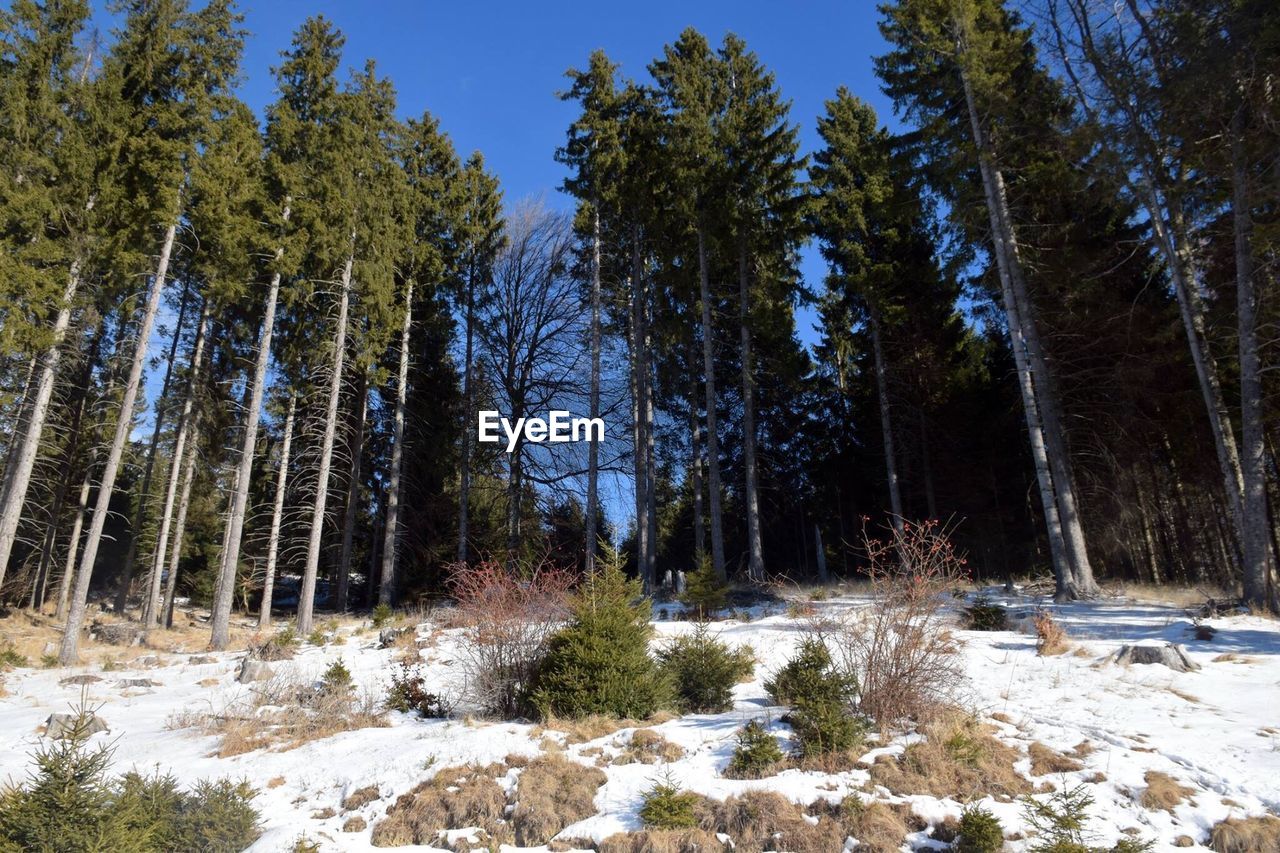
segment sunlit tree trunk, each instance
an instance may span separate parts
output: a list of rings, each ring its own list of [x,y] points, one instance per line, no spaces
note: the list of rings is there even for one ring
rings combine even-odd
[[[903,532],[904,515],[897,467],[889,397],[886,362],[881,337],[881,325],[879,311],[875,306],[869,306],[868,315],[873,347],[873,355],[887,478],[892,516],[891,523],[900,536]]]
[[[748,254],[744,243],[739,248],[738,266],[741,380],[743,399],[743,447],[745,475],[744,508],[746,513],[748,548],[748,577],[754,582],[764,581],[764,572],[758,498],[753,364],[751,345]]]
[[[263,592],[259,615],[259,629],[264,630],[270,626],[274,585],[275,581],[281,529],[287,486],[291,446],[296,412],[296,396],[290,395],[282,439],[267,552]]]
[[[378,603],[389,606],[394,602],[396,588],[396,576],[395,572],[398,535],[406,401],[409,369],[409,353],[414,285],[410,280],[406,289],[404,316],[401,333],[401,344],[393,425],[392,450],[388,479],[386,509],[381,560],[381,575],[378,594]]]
[[[712,566],[717,578],[724,581],[726,577],[722,521],[722,502],[717,414],[717,399],[715,379],[714,340],[708,262],[703,225],[699,221],[697,231],[703,356],[705,373],[704,381],[706,400],[707,455]]]
[[[178,510],[173,529],[172,544],[169,557],[169,568],[162,608],[163,622],[166,628],[172,628],[176,587],[182,552],[192,487],[195,477],[195,468],[198,456],[196,439],[198,422],[198,417],[194,417],[191,429],[191,438],[187,443],[186,457],[184,467],[182,490],[178,503]]]
[[[340,612],[345,612],[347,608],[351,561],[353,549],[354,531],[359,499],[361,461],[368,402],[367,374],[363,369],[357,379],[355,406],[359,412],[353,419],[352,432],[349,450],[350,455],[347,482],[347,488],[335,600],[335,607]]]
[[[589,399],[589,417],[594,418],[600,417],[600,401],[601,335],[600,322],[601,300],[601,248],[600,219],[598,205],[592,205],[591,311],[590,332],[591,368]],[[585,526],[585,570],[589,576],[594,570],[597,547],[598,483],[598,461],[599,457],[597,441],[588,442],[588,472]]]

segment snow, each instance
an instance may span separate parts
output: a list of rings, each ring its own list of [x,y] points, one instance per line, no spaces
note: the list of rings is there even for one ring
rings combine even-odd
[[[1117,599],[1062,605],[990,590],[992,598],[1023,618],[1046,606],[1066,628],[1077,651],[1054,657],[1037,657],[1034,637],[1017,629],[995,632],[959,631],[967,675],[964,703],[986,716],[997,715],[998,737],[1023,749],[1036,740],[1064,752],[1087,740],[1094,747],[1080,771],[1033,779],[1070,787],[1102,772],[1106,781],[1090,784],[1098,843],[1113,843],[1128,830],[1166,846],[1184,834],[1203,844],[1212,825],[1228,817],[1280,811],[1280,622],[1245,616],[1204,620],[1218,631],[1211,641],[1194,640],[1191,621],[1176,607]],[[366,850],[372,825],[398,797],[445,766],[503,761],[509,755],[536,756],[547,733],[532,724],[476,721],[468,719],[428,720],[392,712],[387,727],[346,732],[287,751],[262,750],[227,758],[214,757],[218,738],[172,724],[183,711],[217,712],[254,687],[234,681],[241,653],[208,654],[208,663],[191,663],[191,656],[159,654],[162,666],[105,672],[95,665],[57,670],[21,668],[4,676],[7,695],[0,699],[0,779],[21,780],[30,769],[30,754],[45,719],[86,697],[111,728],[92,740],[115,745],[115,770],[169,771],[185,784],[220,775],[248,779],[257,789],[263,832],[253,851],[287,850],[303,835],[326,850]],[[868,782],[865,766],[834,774],[789,770],[762,780],[728,780],[721,775],[733,750],[735,730],[752,718],[765,720],[780,735],[787,731],[762,684],[789,657],[804,622],[777,609],[754,611],[752,620],[717,622],[718,635],[730,644],[751,644],[759,662],[754,680],[736,687],[734,709],[726,714],[684,716],[654,728],[686,751],[684,758],[665,765],[627,764],[603,767],[609,779],[596,795],[597,814],[566,828],[560,836],[597,838],[640,828],[638,813],[644,790],[661,777],[718,800],[751,789],[773,790],[798,803],[842,799]],[[376,632],[347,629],[326,647],[306,646],[293,660],[274,665],[312,679],[340,657],[361,689],[383,693],[399,651],[378,649]],[[1179,674],[1160,666],[1118,667],[1107,660],[1122,644],[1181,642],[1201,670]],[[426,622],[417,631],[436,640],[421,651],[428,683],[458,687],[452,635]],[[1171,812],[1146,810],[1137,803],[1150,769],[1168,774],[1197,792]],[[567,755],[587,765],[627,744],[631,728],[585,743],[565,746]],[[961,803],[922,796],[900,798],[878,791],[887,800],[909,801],[917,814],[932,821],[961,813]],[[1019,804],[984,801],[1011,832],[1024,828]],[[382,797],[353,812],[341,812],[343,798],[367,785],[376,785]],[[655,643],[693,629],[657,611]],[[874,605],[855,594],[812,604],[833,610]],[[866,766],[881,752],[899,752],[909,736],[867,751]],[[357,813],[369,824],[363,832],[343,833],[342,823]],[[84,688],[58,681],[79,673],[102,678]],[[150,678],[159,685],[148,689],[120,686],[128,678]],[[921,831],[907,839],[919,849],[937,845]],[[501,782],[513,786],[518,769]],[[1009,842],[1015,852],[1031,842]],[[312,817],[332,808],[333,818]]]

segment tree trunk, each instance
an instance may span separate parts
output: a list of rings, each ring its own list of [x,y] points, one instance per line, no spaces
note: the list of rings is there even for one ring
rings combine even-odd
[[[815,522],[814,527],[814,532],[816,563],[818,579],[821,584],[826,584],[829,580],[829,575],[825,552],[822,537],[820,525]]]
[[[475,320],[475,271],[473,258],[468,272],[466,288],[465,335],[465,345],[463,379],[463,421],[461,433],[458,540],[457,556],[459,563],[467,564],[469,557],[469,498],[470,488],[471,432],[474,428],[473,371]]]
[[[388,481],[381,561],[381,575],[378,593],[378,604],[390,606],[394,601],[396,585],[395,567],[397,546],[406,400],[409,368],[409,355],[414,283],[409,281],[406,288],[404,318],[402,328],[392,442],[392,451]]]
[[[259,617],[259,630],[265,630],[270,626],[272,602],[280,535],[287,485],[291,445],[296,411],[296,396],[291,394],[287,411],[281,448],[271,524],[268,542],[265,575]]]
[[[210,312],[207,299],[202,307],[191,359],[184,402],[177,424],[177,433],[171,461],[166,494],[150,575],[148,595],[144,606],[143,623],[145,628],[152,628],[160,622],[159,613],[162,575],[164,570],[173,514],[191,421],[199,373],[202,363]]]
[[[892,517],[891,524],[900,537],[903,533],[904,517],[895,453],[888,391],[887,368],[881,340],[881,330],[879,310],[873,305],[868,305],[868,315],[873,347],[874,369],[876,380],[883,443]]]
[[[21,436],[6,471],[5,484],[0,499],[0,585],[2,585],[17,532],[51,399],[63,340],[70,325],[72,306],[80,278],[81,262],[77,258],[71,266],[60,306],[54,322],[52,340],[48,349],[41,355],[35,394]]]
[[[212,615],[211,648],[218,650],[224,649],[229,639],[229,624],[233,583],[224,591],[222,582],[230,572],[233,579],[235,569],[238,565],[252,474],[252,466],[270,356],[281,278],[281,274],[278,270],[273,273],[266,300],[257,343],[257,351],[238,467],[238,471],[229,514],[221,566],[219,590]],[[286,203],[281,217],[286,224],[290,219],[290,206]],[[274,259],[279,262],[283,256],[283,247],[278,247]]]
[[[172,542],[169,559],[169,569],[162,609],[164,627],[172,628],[174,604],[176,595],[176,585],[182,554],[183,543],[192,487],[195,477],[195,467],[197,459],[197,449],[196,432],[198,425],[198,417],[193,416],[190,432],[192,437],[187,443],[182,489],[178,504],[178,511],[174,524]]]
[[[634,478],[637,572],[646,593],[651,593],[654,579],[649,576],[650,552],[647,493],[649,480],[646,426],[645,387],[647,383],[647,360],[645,350],[646,341],[644,305],[644,271],[638,226],[632,226],[631,286],[630,297],[632,353],[631,366]]]
[[[927,419],[923,406],[918,411],[922,473],[925,490],[927,511],[930,519],[938,519],[938,514],[935,487],[932,473],[931,454]]]
[[[714,343],[708,263],[703,225],[699,219],[697,231],[701,311],[702,341],[705,375],[707,446],[710,510],[710,523],[712,562],[716,577],[723,582],[727,577],[725,563],[722,525],[721,488],[717,415],[717,398],[715,384]]]
[[[335,337],[325,429],[321,449],[305,567],[298,605],[296,629],[299,636],[305,636],[311,632],[318,567],[322,541],[323,525],[328,494],[328,487],[344,364],[353,256],[348,256],[342,273],[338,316]]]
[[[695,564],[694,568],[698,568],[706,552],[705,531],[703,506],[702,461],[701,433],[698,400],[698,385],[691,369],[690,376],[690,393],[689,397],[691,438],[690,473],[695,554]],[[695,361],[695,345],[691,335],[689,342],[689,361],[691,368]]]
[[[156,414],[140,487],[131,522],[129,543],[113,607],[117,614],[124,614],[131,589],[138,550],[146,519],[146,511],[151,495],[151,486],[160,437],[169,407],[169,389],[186,315],[189,287],[184,283],[176,322],[162,381],[160,395],[156,402]]]
[[[1232,205],[1236,276],[1241,409],[1241,464],[1243,479],[1243,538],[1241,544],[1243,559],[1243,601],[1254,611],[1268,611],[1274,606],[1269,593],[1268,524],[1265,472],[1265,437],[1263,425],[1263,393],[1257,329],[1258,300],[1255,287],[1251,240],[1252,220],[1248,167],[1244,150],[1244,105],[1237,108],[1231,123]]]
[[[350,455],[347,483],[347,492],[344,510],[344,520],[338,571],[335,607],[339,613],[347,611],[350,572],[355,522],[358,508],[362,450],[368,404],[367,371],[362,369],[357,379],[355,404],[358,408],[358,415],[353,419],[352,432],[349,451]]]
[[[593,419],[600,417],[601,330],[600,325],[601,297],[601,250],[600,219],[598,205],[592,206],[591,320],[590,332],[591,368],[589,399],[589,417]],[[584,562],[586,575],[590,576],[594,570],[597,547],[598,483],[598,444],[593,440],[588,443],[588,472],[584,545],[585,551]]]
[[[748,257],[745,241],[739,244],[738,262],[741,378],[743,399],[743,445],[745,476],[744,500],[747,524],[748,554],[748,578],[755,583],[764,582],[764,572],[758,498],[754,396],[754,382],[751,343]]]
[[[657,468],[655,456],[654,403],[654,388],[656,379],[653,368],[653,361],[650,355],[653,351],[651,301],[647,284],[642,293],[641,311],[644,317],[644,346],[642,352],[642,361],[644,372],[642,421],[644,430],[645,473],[645,487],[644,514],[647,526],[646,543],[647,547],[645,573],[652,585],[656,587],[658,580],[656,567],[658,538],[656,500]]]
[[[72,665],[77,661],[79,639],[87,608],[87,600],[93,569],[123,453],[131,432],[134,410],[152,329],[166,278],[176,231],[176,224],[170,224],[166,230],[161,252],[155,274],[151,281],[114,437],[105,465],[97,499],[83,551],[61,643],[58,660],[64,665]]]

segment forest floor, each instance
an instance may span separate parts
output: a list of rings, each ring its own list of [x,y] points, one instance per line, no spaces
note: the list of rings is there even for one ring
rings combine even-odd
[[[84,665],[71,669],[17,667],[4,674],[0,705],[0,780],[20,781],[31,768],[31,755],[47,717],[85,699],[110,728],[92,740],[114,747],[114,771],[170,772],[185,784],[221,776],[248,779],[257,789],[263,832],[253,851],[292,850],[302,837],[324,850],[371,850],[371,829],[396,799],[447,766],[507,764],[499,783],[510,789],[522,759],[550,751],[604,772],[607,779],[594,796],[594,814],[562,829],[560,839],[598,839],[642,828],[638,814],[644,791],[661,779],[719,800],[750,790],[772,790],[799,804],[840,801],[855,791],[865,799],[905,805],[914,815],[903,849],[947,849],[935,836],[935,825],[960,814],[963,804],[946,797],[893,793],[869,780],[877,756],[896,756],[919,736],[905,735],[869,745],[857,766],[835,774],[794,768],[760,780],[731,780],[723,775],[743,723],[763,719],[779,737],[789,733],[762,685],[786,661],[812,615],[872,605],[862,592],[847,590],[816,601],[767,606],[714,625],[722,640],[753,647],[758,663],[753,680],[737,685],[731,712],[670,718],[649,727],[675,746],[656,763],[622,762],[637,725],[605,732],[456,717],[432,720],[390,711],[380,725],[318,736],[290,749],[279,743],[238,753],[192,721],[229,716],[260,684],[241,684],[235,676],[244,652],[204,653],[195,630],[177,636],[165,652],[90,648]],[[995,736],[1018,752],[1014,769],[1042,792],[1084,785],[1094,799],[1089,830],[1100,845],[1128,837],[1203,850],[1213,826],[1228,818],[1280,813],[1280,621],[1244,616],[1203,620],[1217,630],[1211,640],[1197,640],[1183,606],[1124,598],[1058,606],[1032,596],[1006,595],[996,587],[987,592],[1013,616],[1009,631],[956,631],[967,672],[960,703],[989,723]],[[418,641],[379,649],[378,632],[357,619],[331,623],[326,643],[305,643],[292,659],[271,665],[301,683],[317,679],[335,659],[343,661],[358,688],[377,703],[402,658],[420,656],[429,685],[448,696],[460,691],[452,635],[427,615],[407,636]],[[1182,643],[1200,670],[1179,673],[1160,665],[1117,666],[1108,659],[1123,644],[1160,644]],[[1070,651],[1041,657],[1025,624],[1037,607],[1048,607],[1069,634]],[[1016,799],[988,796],[977,800],[1001,819],[1012,851],[1031,848],[1024,809]],[[694,628],[663,606],[655,614],[656,643]],[[1177,782],[1170,797],[1147,796],[1154,772]],[[16,634],[25,617],[17,613],[0,623],[0,638]],[[444,849],[469,836],[465,830],[441,837]],[[1062,761],[1032,762],[1037,752]]]

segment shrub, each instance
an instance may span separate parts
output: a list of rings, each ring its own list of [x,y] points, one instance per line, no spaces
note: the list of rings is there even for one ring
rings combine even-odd
[[[936,715],[918,728],[924,739],[911,744],[897,757],[881,756],[871,768],[871,781],[901,796],[924,794],[940,798],[947,797],[964,802],[990,795],[1014,797],[1031,792],[1031,783],[1013,768],[1022,756],[1018,751],[998,740],[976,718],[956,711]]]
[[[639,815],[646,827],[656,829],[681,829],[697,827],[698,823],[696,808],[700,799],[696,794],[680,789],[669,778],[657,782],[644,793],[644,799]]]
[[[282,627],[275,634],[263,641],[251,646],[249,656],[254,659],[265,661],[275,661],[291,659],[294,655],[300,640],[291,628]]]
[[[735,779],[756,779],[771,775],[785,757],[775,737],[758,721],[751,720],[737,732],[737,743],[725,775]]]
[[[26,657],[19,653],[11,643],[6,641],[3,645],[0,645],[0,672],[7,671],[15,668],[28,666],[29,663]]]
[[[844,613],[831,627],[831,638],[843,672],[859,674],[858,708],[882,729],[900,726],[904,721],[921,719],[954,702],[954,694],[963,677],[955,642],[947,630],[942,609],[952,588],[966,577],[965,560],[956,553],[946,530],[933,520],[919,523],[905,522],[884,541],[863,536],[872,590],[876,600],[872,608]]]
[[[1023,800],[1023,814],[1025,822],[1036,832],[1037,840],[1030,849],[1036,853],[1090,853],[1087,842],[1089,837],[1086,827],[1089,820],[1088,812],[1094,801],[1084,784],[1057,792],[1041,801],[1027,795]]]
[[[393,611],[389,604],[383,603],[379,603],[374,608],[372,612],[372,627],[376,630],[383,628],[390,622],[393,617]]]
[[[544,565],[519,576],[496,562],[486,561],[473,566],[462,564],[452,567],[449,586],[457,604],[453,611],[453,623],[461,629],[458,660],[465,679],[465,694],[480,712],[507,718],[518,716],[523,710],[522,700],[528,690],[535,668],[546,653],[548,641],[569,614],[569,592],[573,578],[565,571]]]
[[[677,638],[657,655],[660,666],[672,684],[680,710],[687,713],[719,713],[732,708],[732,690],[735,684],[750,676],[755,668],[751,651],[733,650],[712,635],[707,623],[699,623],[692,634]]]
[[[1037,639],[1037,654],[1043,656],[1053,656],[1065,653],[1070,647],[1065,629],[1056,621],[1048,610],[1038,609],[1034,617],[1033,624]]]
[[[39,745],[34,754],[36,769],[27,783],[5,789],[0,795],[0,849],[151,851],[185,850],[236,851],[249,847],[258,836],[258,813],[251,804],[255,791],[247,784],[222,780],[198,783],[193,792],[182,791],[170,775],[146,777],[131,773],[118,780],[107,779],[113,753],[108,747],[87,748],[88,726],[93,711],[83,706],[78,709],[68,737]]]
[[[968,630],[981,631],[998,631],[1005,630],[1007,626],[1007,612],[1004,607],[993,603],[987,595],[979,593],[968,607],[962,610],[965,615],[965,626]]]
[[[814,635],[802,639],[795,655],[765,683],[765,689],[777,704],[790,705],[803,698],[828,694],[832,687],[834,675],[833,661],[829,650],[821,637]],[[856,691],[856,683],[851,681],[846,683],[851,693]]]
[[[425,677],[421,674],[420,667],[402,663],[397,671],[393,673],[385,704],[388,709],[409,713],[415,712],[426,718],[448,717],[452,710],[448,703],[437,694],[427,690]]]
[[[598,570],[586,580],[572,600],[572,620],[548,641],[547,652],[534,674],[532,690],[528,693],[528,704],[540,718],[558,717],[577,718],[593,714],[642,719],[648,717],[666,701],[670,691],[654,660],[648,655],[650,602],[641,595],[639,580],[628,580],[623,573],[621,556],[607,545]]]
[[[959,836],[952,848],[957,853],[1000,853],[1004,845],[1003,826],[993,813],[980,807],[969,807],[962,812],[958,828]]]
[[[352,675],[341,659],[337,659],[328,666],[321,678],[321,690],[330,693],[343,693],[350,692],[353,687]]]
[[[796,655],[764,686],[775,701],[791,705],[792,710],[785,719],[792,726],[801,756],[807,758],[846,752],[860,743],[867,732],[865,722],[850,712],[857,693],[857,680],[835,666],[825,642],[819,637],[811,636],[803,639]]]
[[[708,619],[728,605],[728,585],[716,575],[710,558],[706,553],[699,555],[697,567],[686,575],[685,589],[680,598],[681,602],[694,611],[700,620]]]

